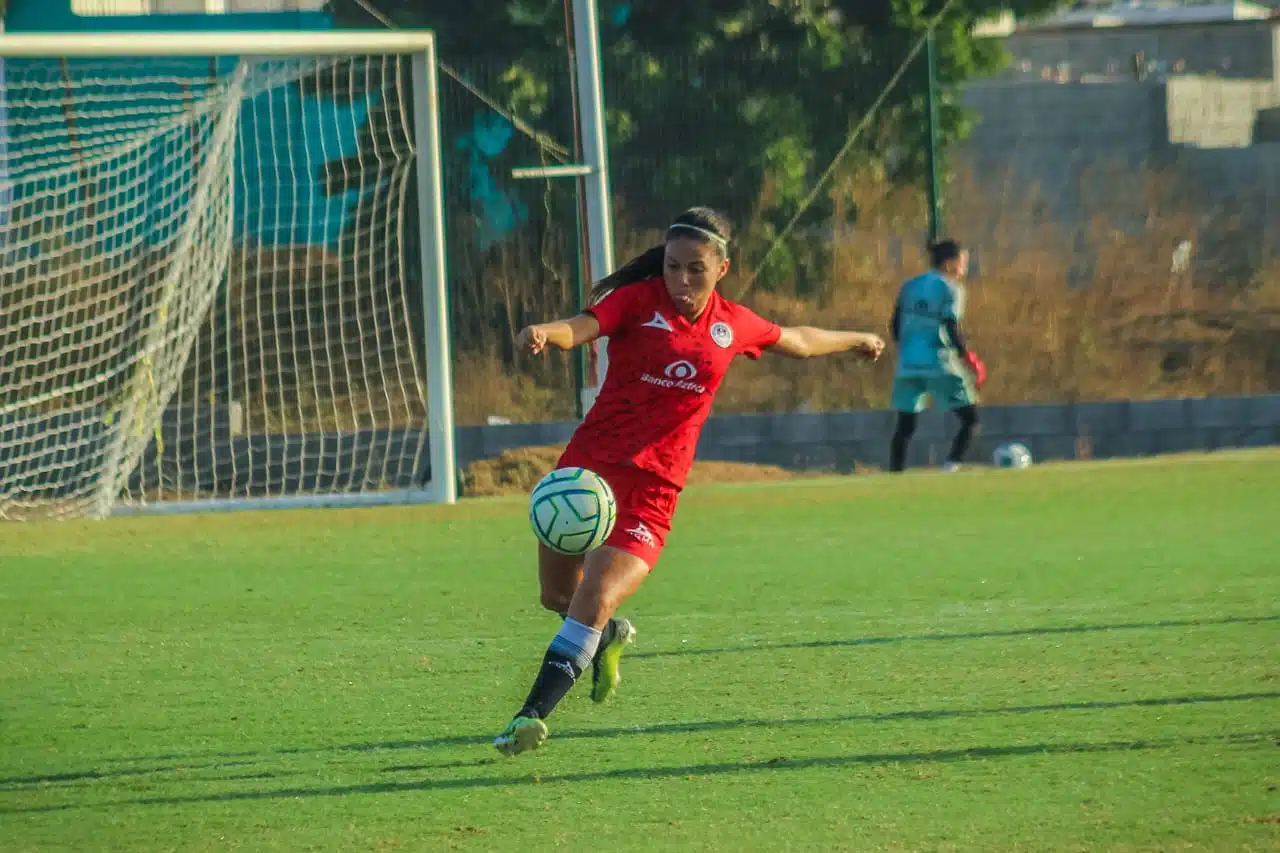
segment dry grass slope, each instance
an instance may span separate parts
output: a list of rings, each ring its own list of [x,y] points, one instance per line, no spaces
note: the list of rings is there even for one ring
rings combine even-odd
[[[1036,223],[1034,192],[1019,200],[985,195],[958,178],[951,193],[965,201],[965,216],[951,231],[967,244],[981,247],[981,272],[969,283],[966,332],[991,369],[984,400],[999,404],[1243,395],[1280,392],[1280,260],[1256,270],[1244,281],[1232,269],[1232,247],[1261,238],[1215,221],[1212,241],[1194,207],[1165,176],[1151,174],[1147,196],[1129,199],[1076,228]],[[808,293],[743,290],[752,270],[739,266],[722,288],[776,322],[885,331],[900,282],[924,267],[901,235],[919,233],[922,207],[920,197],[873,182],[852,180],[838,190],[836,222],[842,221],[841,205],[857,204],[857,230],[835,228],[822,242],[828,276]],[[893,370],[893,350],[872,368],[846,358],[801,363],[772,357],[736,366],[718,395],[717,410],[722,413],[844,410],[888,405]],[[494,327],[462,349],[456,367],[459,422],[480,424],[491,414],[526,422],[573,417],[572,362],[558,354],[540,360],[506,359],[505,330]],[[507,303],[500,313],[534,322],[558,311],[517,285],[537,278],[515,255],[507,255],[493,268],[493,299]],[[1200,245],[1220,247],[1215,258],[1206,250],[1189,272],[1171,273],[1171,250],[1183,238]],[[619,259],[661,236],[623,227]],[[741,256],[758,257],[758,247],[744,246]]]
[[[523,448],[505,452],[496,458],[473,462],[466,471],[466,492],[468,496],[491,496],[527,494],[543,476],[552,470],[565,446],[555,446]],[[725,462],[700,462],[695,463],[690,473],[689,484],[772,481],[793,479],[798,475],[778,467]]]

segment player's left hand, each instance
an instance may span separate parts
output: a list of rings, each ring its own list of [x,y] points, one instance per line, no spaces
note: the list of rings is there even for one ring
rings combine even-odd
[[[867,361],[876,361],[884,351],[886,345],[884,340],[880,336],[873,334],[867,333],[860,335],[859,340],[855,344],[853,350]]]

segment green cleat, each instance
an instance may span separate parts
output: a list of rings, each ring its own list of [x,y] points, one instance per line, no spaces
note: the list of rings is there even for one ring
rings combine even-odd
[[[496,749],[504,755],[509,757],[538,748],[549,736],[549,729],[542,720],[535,717],[517,716],[511,721],[500,735],[493,742]]]
[[[619,670],[619,663],[626,646],[633,643],[637,631],[628,619],[618,619],[616,626],[616,633],[610,642],[599,650],[593,661],[593,673],[591,697],[595,703],[604,703],[622,682]]]

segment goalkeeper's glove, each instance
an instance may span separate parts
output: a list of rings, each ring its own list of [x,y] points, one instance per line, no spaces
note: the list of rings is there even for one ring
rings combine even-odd
[[[987,376],[986,366],[974,351],[968,351],[964,357],[965,362],[973,374],[977,388],[981,389],[985,383]]]

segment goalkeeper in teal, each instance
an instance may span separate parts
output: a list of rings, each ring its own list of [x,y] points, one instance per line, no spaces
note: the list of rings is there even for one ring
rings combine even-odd
[[[929,250],[933,269],[904,283],[897,298],[891,325],[892,336],[898,347],[897,369],[892,394],[892,406],[898,414],[890,450],[890,470],[897,472],[905,468],[907,449],[916,428],[917,416],[931,401],[956,415],[961,423],[943,467],[950,472],[958,468],[978,427],[977,390],[985,381],[986,368],[976,354],[966,349],[959,327],[964,305],[964,291],[960,282],[967,273],[968,253],[951,239],[930,245]]]

